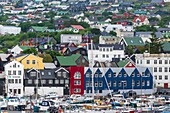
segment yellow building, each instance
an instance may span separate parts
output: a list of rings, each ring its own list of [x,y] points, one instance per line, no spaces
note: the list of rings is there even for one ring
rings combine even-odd
[[[24,65],[24,69],[31,69],[32,68],[39,69],[41,69],[39,70],[44,69],[43,58],[36,56],[32,54],[28,54],[30,55],[25,55],[14,58],[14,59]]]

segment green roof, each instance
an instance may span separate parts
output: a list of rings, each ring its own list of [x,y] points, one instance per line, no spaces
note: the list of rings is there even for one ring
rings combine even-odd
[[[164,42],[162,46],[164,48],[162,48],[164,52],[166,52],[170,51],[170,42]]]
[[[26,46],[19,46],[23,51],[28,49],[32,47]]]
[[[126,60],[119,61],[117,64],[118,64],[118,67],[123,67],[130,61],[126,59]]]
[[[146,14],[148,12],[141,10],[142,11],[138,10],[135,10],[134,13],[137,14]]]
[[[127,43],[127,46],[131,45],[132,46],[144,46],[145,44],[142,39],[141,37],[126,37],[124,38],[126,45]]]
[[[33,29],[38,32],[45,32],[48,28],[49,27],[44,27],[32,26]]]
[[[80,54],[74,54],[70,56],[56,56],[56,57],[58,60],[61,66],[76,66],[77,64],[76,65],[76,60],[82,55]]]

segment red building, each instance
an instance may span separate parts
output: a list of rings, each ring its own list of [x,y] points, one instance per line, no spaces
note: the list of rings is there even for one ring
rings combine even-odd
[[[70,95],[75,94],[79,94],[83,95],[84,93],[84,67],[82,66],[71,66],[70,68],[69,66],[70,78]]]

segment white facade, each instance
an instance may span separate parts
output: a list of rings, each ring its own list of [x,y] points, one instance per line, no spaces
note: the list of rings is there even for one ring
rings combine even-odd
[[[12,54],[16,54],[16,55],[21,53],[23,50],[17,45],[10,50],[10,51]]]
[[[21,27],[10,26],[6,26],[0,25],[0,34],[4,35],[7,34],[14,34],[15,35],[20,33],[21,31]]]
[[[49,93],[52,92],[56,92],[59,96],[63,96],[64,95],[63,88],[64,87],[39,87],[38,89],[38,93],[39,95],[44,96]],[[34,93],[34,87],[25,87],[25,95],[28,96],[35,94]]]
[[[23,96],[24,95],[23,90],[24,86],[23,85],[23,80],[24,70],[24,66],[20,63],[14,60],[15,61],[12,61],[6,64],[5,67],[6,83],[6,89],[8,89],[8,96],[16,95],[21,96]]]
[[[164,2],[170,2],[170,0],[164,0]]]
[[[109,47],[105,46],[106,47],[99,47],[99,49],[95,50],[88,50],[88,58],[90,62],[93,58],[93,61],[105,62],[106,61],[112,61],[112,58],[125,58],[125,54],[123,49],[122,48],[118,49],[115,49],[114,46],[107,46]]]
[[[60,38],[61,43],[70,43],[71,42],[76,44],[80,44],[82,41],[82,35],[78,34],[62,34],[61,33]]]
[[[113,25],[108,25],[106,28],[106,32],[110,33],[108,32],[113,31],[114,31],[114,32],[122,30],[120,31],[134,31],[134,30],[133,26],[125,26],[118,24],[111,24]]]
[[[152,67],[153,69],[153,75],[155,79],[156,83],[156,86],[159,87],[168,87],[166,86],[170,87],[170,54],[153,54],[146,53],[142,54],[136,54],[136,64],[137,66]]]

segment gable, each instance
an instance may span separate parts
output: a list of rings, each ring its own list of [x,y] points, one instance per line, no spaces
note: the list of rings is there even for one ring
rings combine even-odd
[[[130,60],[125,66],[125,68],[135,68],[135,66]]]

